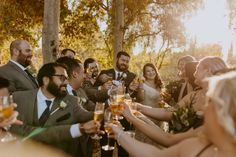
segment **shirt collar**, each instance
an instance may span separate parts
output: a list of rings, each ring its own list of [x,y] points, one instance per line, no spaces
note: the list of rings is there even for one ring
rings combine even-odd
[[[72,90],[74,90],[70,84],[67,84],[67,88],[66,86],[67,92],[71,95],[73,95]]]
[[[16,65],[21,69],[24,71],[27,69],[28,68],[26,68],[17,62],[13,60],[10,60],[10,62],[14,63]]]
[[[40,87],[37,94],[37,98],[41,101],[49,100],[53,102],[55,98],[48,99],[42,92],[41,88]]]

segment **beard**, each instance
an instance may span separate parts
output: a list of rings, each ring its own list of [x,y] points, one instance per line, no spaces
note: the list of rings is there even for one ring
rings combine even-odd
[[[120,71],[124,72],[128,70],[128,66],[124,64],[119,64],[117,61],[116,66],[119,71]]]
[[[98,71],[96,70],[97,71],[93,71],[92,76],[92,78],[97,78],[98,74]]]
[[[65,84],[59,85],[61,86],[56,85],[53,81],[50,80],[50,81],[47,88],[48,92],[49,92],[56,97],[65,97],[67,95],[66,86]],[[65,88],[65,90],[62,89]]]
[[[18,55],[17,61],[18,63],[25,67],[29,66],[31,64],[31,60],[32,56],[26,56],[20,52],[19,57]]]

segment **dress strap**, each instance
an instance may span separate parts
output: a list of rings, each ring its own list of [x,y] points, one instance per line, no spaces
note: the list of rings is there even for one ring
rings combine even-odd
[[[211,143],[207,145],[196,155],[196,157],[200,157],[201,154],[213,144]]]

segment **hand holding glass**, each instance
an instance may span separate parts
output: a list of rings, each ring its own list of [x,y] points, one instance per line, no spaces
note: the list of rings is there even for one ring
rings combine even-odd
[[[13,96],[1,96],[0,99],[0,109],[1,119],[2,117],[4,121],[5,120],[11,117],[12,113],[13,115],[14,107],[12,97]],[[6,134],[2,139],[1,137],[1,142],[8,142],[12,141],[16,139],[16,137],[15,137],[8,131],[10,127],[10,125],[4,127],[5,131],[6,129]]]

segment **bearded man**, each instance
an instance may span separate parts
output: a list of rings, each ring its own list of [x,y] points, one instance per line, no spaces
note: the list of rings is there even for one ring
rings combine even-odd
[[[100,86],[102,85],[111,79],[113,80],[122,81],[123,81],[125,86],[127,90],[126,92],[128,92],[131,94],[138,89],[138,84],[134,82],[132,82],[136,76],[136,75],[128,70],[129,68],[130,55],[126,52],[124,51],[120,51],[117,55],[117,60],[115,68],[114,68],[107,70],[102,70],[97,79],[94,85],[95,86]]]
[[[130,55],[127,52],[123,51],[119,51],[117,55],[117,60],[115,68],[107,70],[103,70],[99,75],[95,83],[96,86],[101,86],[110,82],[111,82],[110,79],[114,80],[112,81],[114,83],[119,82],[123,82],[125,87],[126,87],[126,93],[128,93],[133,97],[137,96],[136,95],[136,92],[139,86],[139,84],[133,79],[137,76],[136,75],[128,70],[129,68]],[[129,155],[122,147],[118,146],[118,157],[128,157]],[[130,128],[130,124],[124,119],[120,121],[125,130],[129,130]],[[101,150],[101,156],[106,157],[111,157],[113,152],[111,151],[107,151]],[[105,138],[103,138],[101,143],[102,145],[106,143]]]
[[[36,127],[42,127],[46,129],[32,138],[43,143],[51,145],[63,150],[73,156],[87,156],[87,150],[82,150],[80,146],[86,144],[85,140],[82,144],[78,138],[87,133],[96,133],[99,124],[92,120],[93,118],[93,113],[86,110],[81,106],[81,104],[76,97],[67,94],[66,85],[67,87],[68,79],[67,81],[68,76],[64,65],[57,63],[47,63],[40,69],[37,77],[40,88],[32,90],[15,92],[13,94],[13,98],[15,103],[17,103],[17,110],[19,113],[19,119],[23,121],[23,126],[18,126],[12,127],[12,132],[24,137],[30,134]]]
[[[32,55],[32,48],[30,44],[26,41],[21,39],[16,39],[11,43],[10,48],[10,54],[11,58],[9,62],[1,67],[0,68],[0,76],[9,80],[10,84],[9,88],[8,88],[10,93],[17,91],[23,91],[28,90],[35,89],[39,86],[38,85],[37,81],[31,73],[27,68],[31,63]]]

